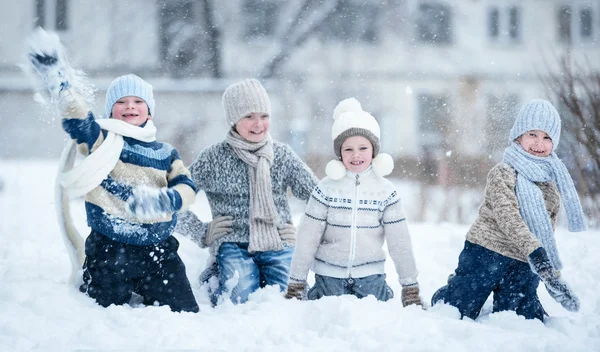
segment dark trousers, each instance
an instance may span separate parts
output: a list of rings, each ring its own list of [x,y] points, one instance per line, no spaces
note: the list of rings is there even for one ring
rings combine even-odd
[[[386,282],[386,274],[380,274],[372,275],[361,278],[336,278],[315,274],[315,283],[306,296],[310,300],[315,300],[327,296],[353,295],[359,298],[363,298],[369,295],[373,295],[378,301],[387,301],[393,297],[393,292]]]
[[[512,259],[465,240],[465,245],[459,257],[458,266],[453,277],[448,280],[448,284],[439,289],[432,297],[432,305],[441,301],[457,307],[462,316],[466,316],[475,320],[479,315],[481,310],[489,295],[493,292],[493,312],[506,311],[514,311],[528,319],[538,318],[543,321],[545,313],[537,295],[537,288],[539,284],[539,277],[531,271],[528,263]]]
[[[198,312],[199,308],[197,304],[187,277],[184,264],[177,253],[179,244],[176,238],[171,236],[159,244],[147,246],[136,246],[115,241],[93,230],[86,240],[85,247],[86,259],[84,264],[83,283],[79,289],[96,300],[98,304],[107,307],[112,304],[121,305],[129,302],[134,292],[143,297],[143,303],[147,305],[169,305],[172,311],[179,311]]]

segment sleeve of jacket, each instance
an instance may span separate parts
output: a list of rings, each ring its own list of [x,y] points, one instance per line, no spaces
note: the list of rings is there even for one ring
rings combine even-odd
[[[505,242],[514,245],[516,249],[522,253],[523,258],[527,258],[533,251],[541,246],[541,244],[529,229],[524,220],[520,215],[518,201],[515,190],[516,180],[516,175],[513,170],[507,167],[494,167],[487,176],[486,194],[485,196],[489,201],[491,205],[495,220],[502,232],[508,238]]]
[[[298,228],[296,246],[292,261],[290,273],[290,281],[301,282],[306,281],[309,270],[313,262],[322,238],[327,226],[328,202],[326,196],[318,185],[313,191],[306,207],[305,213],[300,221]]]
[[[311,196],[312,192],[317,184],[318,180],[312,171],[291,148],[290,146],[284,145],[286,165],[290,168],[287,176],[288,180],[287,184],[291,189],[293,195],[299,199],[304,200],[308,200]]]
[[[68,89],[67,91],[61,92],[60,99],[60,108],[62,119],[62,124],[63,128],[76,143],[80,152],[85,155],[87,155],[94,150],[104,141],[105,135],[101,130],[100,126],[96,123],[94,115],[88,108],[84,100],[72,89]]]
[[[400,282],[402,286],[413,285],[417,282],[417,271],[412,246],[411,239],[406,219],[401,202],[396,190],[393,190],[384,205],[385,207],[383,211],[382,223],[389,253],[394,263],[398,276]]]
[[[168,187],[174,189],[179,195],[181,199],[181,204],[177,204],[174,208],[178,211],[185,211],[195,200],[196,191],[196,186],[191,178],[190,171],[185,167],[178,151],[174,147],[171,157],[171,166],[167,176]]]

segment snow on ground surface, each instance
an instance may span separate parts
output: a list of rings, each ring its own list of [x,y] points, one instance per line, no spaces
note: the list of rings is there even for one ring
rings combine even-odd
[[[212,351],[546,351],[600,351],[600,231],[571,233],[559,227],[557,238],[565,268],[562,274],[581,299],[581,313],[569,313],[553,301],[541,285],[538,293],[551,318],[544,324],[536,320],[525,320],[510,312],[483,315],[477,321],[461,320],[456,309],[443,305],[425,310],[415,307],[403,308],[399,296],[400,287],[391,261],[385,264],[389,282],[397,297],[383,304],[372,298],[334,297],[311,302],[287,301],[275,288],[267,288],[254,293],[246,305],[225,304],[212,309],[206,294],[196,280],[205,263],[208,254],[186,238],[176,235],[181,243],[180,252],[201,309],[200,313],[173,313],[166,307],[114,306],[103,308],[68,284],[70,265],[55,218],[53,187],[57,161],[31,161],[23,162],[0,160],[0,177],[4,182],[4,189],[0,191],[0,350],[7,351],[35,349],[52,350],[106,349],[136,350],[190,349]],[[409,222],[418,267],[422,296],[427,302],[455,268],[468,226],[448,223],[418,222]],[[409,185],[399,182],[398,187],[406,206],[417,202]],[[200,198],[193,208],[204,219],[210,219],[210,213]],[[82,208],[74,210],[81,231],[86,231]],[[302,209],[296,205],[296,221]],[[483,310],[490,312],[490,301]]]

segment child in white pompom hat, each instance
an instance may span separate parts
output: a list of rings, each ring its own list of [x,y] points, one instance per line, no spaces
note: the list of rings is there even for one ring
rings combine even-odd
[[[374,295],[378,300],[385,301],[393,297],[393,292],[386,282],[384,240],[395,264],[402,290],[402,301],[404,306],[414,304],[421,305],[416,267],[406,220],[395,186],[385,178],[393,169],[393,160],[389,154],[380,154],[380,128],[374,117],[363,110],[360,103],[353,97],[339,103],[334,111],[332,133],[334,151],[338,159],[330,161],[326,168],[327,177],[321,180],[314,190],[298,229],[297,247],[294,253],[286,297],[313,300],[325,296],[354,295],[359,298]],[[307,287],[306,281],[310,267],[315,272],[315,285],[305,294]]]

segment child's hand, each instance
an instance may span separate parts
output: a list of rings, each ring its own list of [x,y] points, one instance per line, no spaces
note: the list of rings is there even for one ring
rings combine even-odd
[[[580,303],[578,298],[572,291],[566,282],[560,277],[560,273],[553,267],[549,260],[546,252],[543,247],[539,247],[529,255],[529,263],[532,270],[535,274],[537,274],[544,283],[547,290],[551,297],[569,311],[576,312],[579,310]]]
[[[287,287],[287,291],[284,297],[287,299],[290,299],[295,298],[302,301],[305,296],[306,290],[306,282],[290,282]]]
[[[204,244],[206,247],[210,247],[214,241],[224,236],[232,231],[233,217],[229,216],[217,216],[209,223],[207,233],[204,239]]]
[[[417,286],[411,286],[407,287],[403,287],[401,293],[401,297],[403,306],[405,307],[409,305],[417,305],[422,306],[423,304],[420,297],[419,292],[419,287]]]
[[[68,76],[68,65],[64,57],[64,49],[58,36],[54,33],[44,31],[40,26],[28,39],[28,58],[33,67],[43,80],[47,88],[52,96],[57,96],[60,92],[65,90],[70,87]]]
[[[175,208],[176,200],[179,195],[175,190],[165,187],[158,189],[145,186],[140,186],[133,189],[132,195],[128,199],[127,203],[130,213],[140,220],[153,220],[173,213],[178,210]]]

